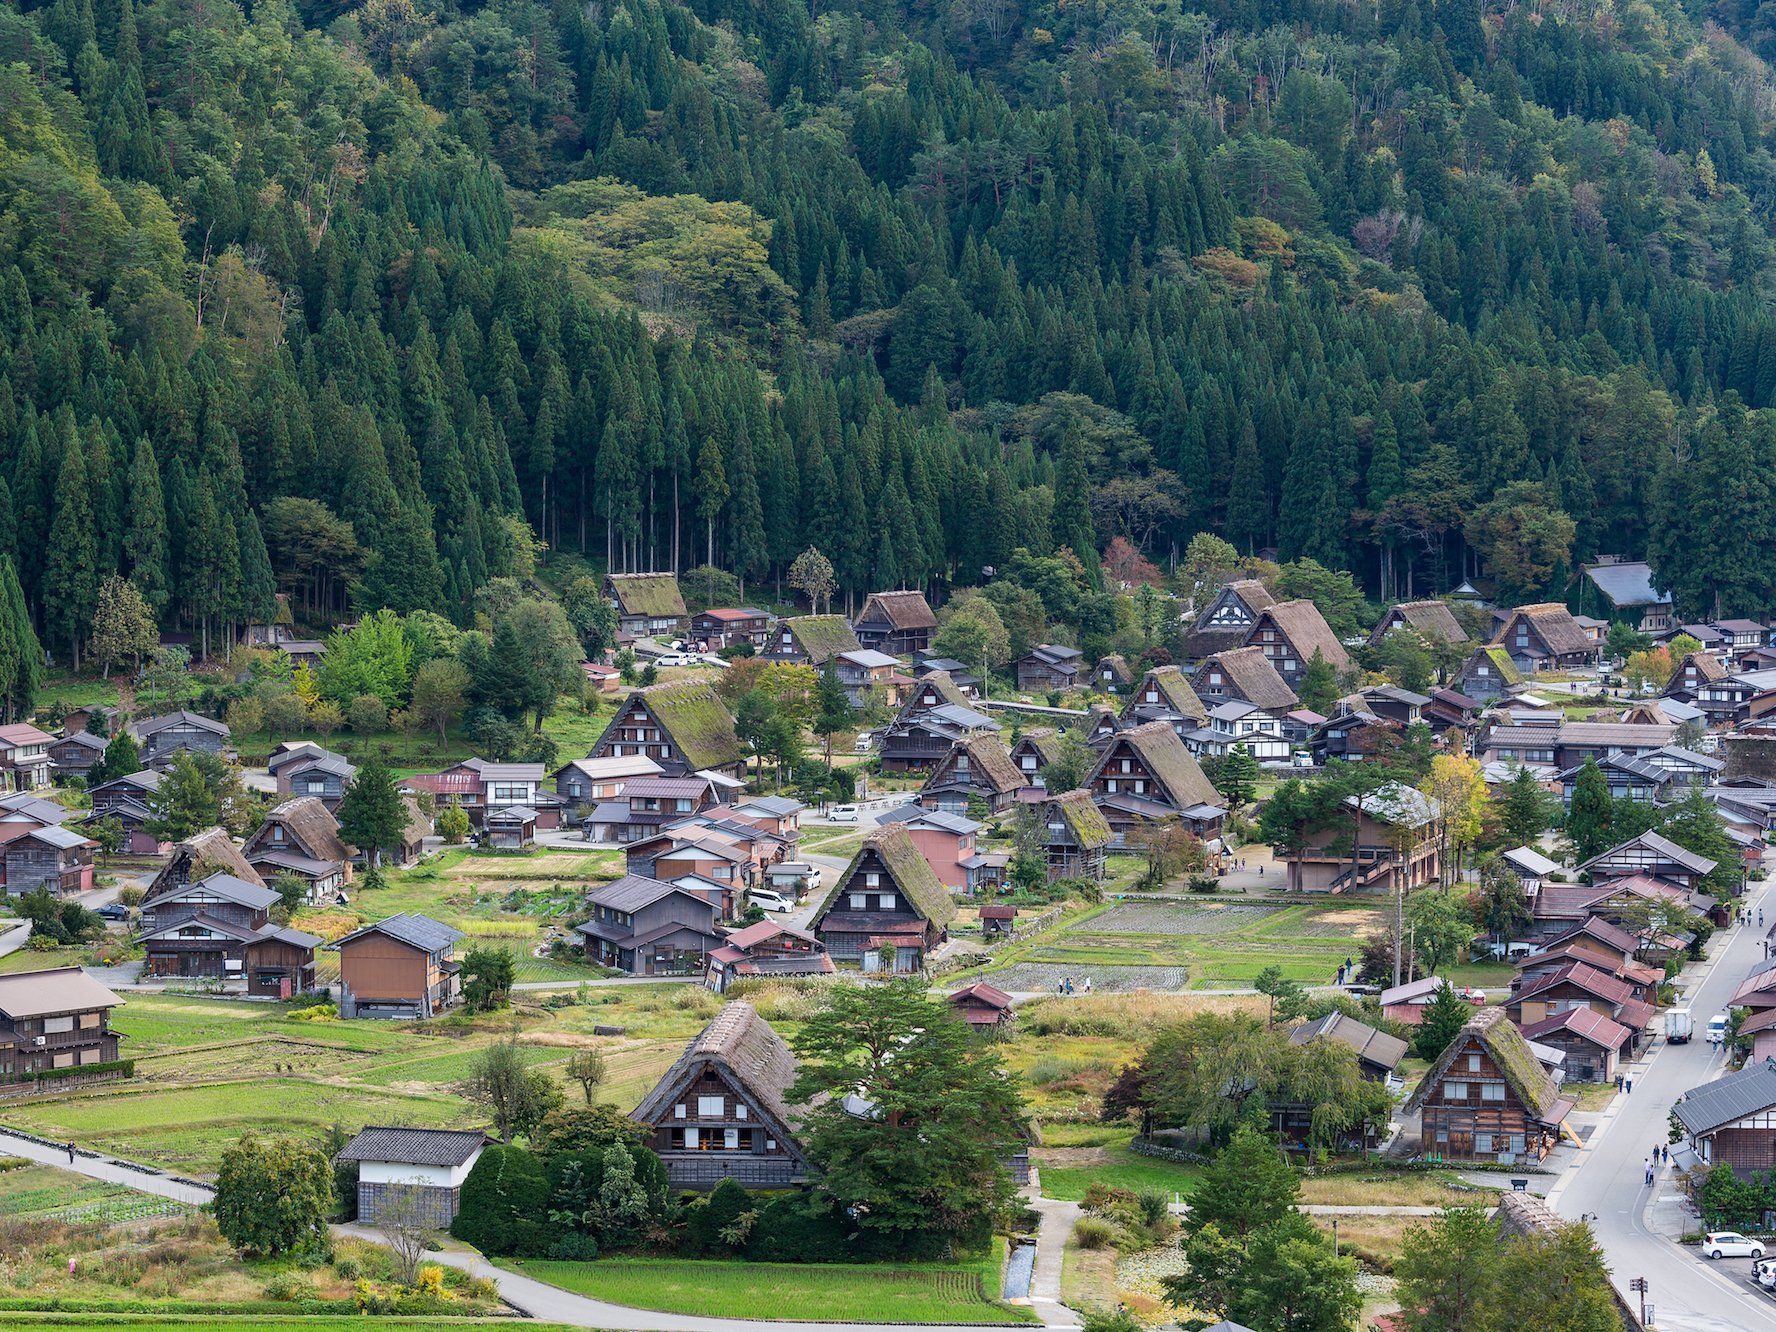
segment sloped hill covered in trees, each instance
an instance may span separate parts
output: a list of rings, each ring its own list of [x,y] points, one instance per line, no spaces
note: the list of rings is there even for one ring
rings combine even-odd
[[[279,583],[313,614],[384,605],[468,617],[474,587],[526,565],[535,537],[627,568],[714,561],[752,580],[777,574],[810,542],[832,556],[843,587],[974,581],[1017,551],[1071,547],[1089,569],[1111,536],[1164,556],[1200,530],[1353,569],[1374,593],[1435,589],[1477,569],[1509,597],[1559,593],[1575,564],[1599,552],[1650,553],[1687,611],[1775,612],[1776,320],[1771,319],[1774,87],[1734,16],[1645,2],[1521,6],[1256,0],[813,5],[781,0],[311,4],[214,0],[8,2],[0,29],[0,535],[45,641],[59,653],[85,636],[103,574],[128,575],[165,624],[207,634],[265,613]]]

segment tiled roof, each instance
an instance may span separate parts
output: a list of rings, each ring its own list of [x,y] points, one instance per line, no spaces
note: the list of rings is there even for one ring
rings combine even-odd
[[[484,1132],[455,1130],[372,1126],[365,1128],[355,1135],[334,1158],[340,1161],[450,1167],[464,1165],[487,1143],[496,1141]]]
[[[1776,1105],[1776,1061],[1765,1060],[1689,1091],[1676,1104],[1673,1113],[1691,1134],[1707,1134],[1741,1118],[1764,1111]]]
[[[379,933],[430,953],[437,952],[466,937],[463,933],[439,921],[420,914],[400,913],[357,929],[335,941],[330,947],[338,949],[346,943],[372,933]]]
[[[65,967],[0,975],[0,1013],[14,1020],[92,1009],[113,1007],[123,1002],[119,997],[90,977],[78,966]]]

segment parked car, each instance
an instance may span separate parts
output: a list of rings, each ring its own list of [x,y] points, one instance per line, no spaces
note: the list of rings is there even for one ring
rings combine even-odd
[[[1724,1013],[1717,1013],[1711,1017],[1707,1025],[1706,1034],[1709,1044],[1719,1044],[1724,1043],[1725,1035],[1729,1025],[1729,1016]]]
[[[747,898],[749,904],[760,908],[768,912],[786,912],[794,910],[798,904],[794,898],[769,889],[756,888],[749,891]]]
[[[836,823],[858,823],[860,819],[859,808],[854,804],[838,804],[830,807],[827,817],[829,822]]]
[[[870,732],[864,732],[858,734],[855,740],[854,751],[859,754],[869,753],[873,747],[874,735]]]
[[[1758,1284],[1766,1289],[1776,1290],[1776,1258],[1753,1261],[1753,1278]]]
[[[654,664],[659,668],[678,667],[687,667],[699,664],[698,658],[694,655],[681,652],[668,652],[655,659]]]
[[[130,909],[121,903],[113,902],[98,908],[96,914],[103,919],[111,921],[128,921],[130,917]]]
[[[1725,1231],[1706,1233],[1702,1247],[1705,1256],[1712,1260],[1718,1260],[1724,1257],[1750,1256],[1754,1261],[1763,1258],[1765,1250],[1762,1243],[1736,1232]]]
[[[1484,1006],[1487,1001],[1487,992],[1483,989],[1472,987],[1464,987],[1460,992],[1460,997],[1472,1004]]]

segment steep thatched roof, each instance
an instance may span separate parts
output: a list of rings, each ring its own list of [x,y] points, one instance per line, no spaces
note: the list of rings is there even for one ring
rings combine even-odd
[[[746,747],[736,734],[734,718],[724,701],[707,684],[679,683],[654,686],[638,692],[647,709],[681,751],[693,769],[718,768],[742,762],[746,759]]]
[[[928,686],[940,696],[939,706],[946,704],[973,710],[974,704],[947,671],[932,671],[918,679],[901,711],[901,717],[910,717],[927,710],[921,701]]]
[[[1551,652],[1559,655],[1580,654],[1592,651],[1596,645],[1563,603],[1538,603],[1515,608],[1492,642],[1497,645],[1507,645],[1519,622],[1527,621]]]
[[[1120,733],[1106,748],[1097,766],[1102,771],[1124,742],[1133,747],[1154,777],[1164,785],[1174,805],[1180,810],[1200,805],[1225,806],[1225,801],[1216,790],[1170,724],[1164,721],[1156,721],[1133,727]]]
[[[1063,737],[1055,727],[1040,726],[1026,729],[1013,747],[1015,749],[1027,744],[1035,751],[1039,761],[1039,765],[1044,766],[1060,756],[1063,748]]]
[[[1005,745],[996,733],[982,731],[972,733],[957,740],[952,747],[952,754],[959,751],[967,755],[973,772],[987,781],[995,791],[1002,793],[1014,792],[1025,786],[1025,778],[1013,762]],[[948,765],[940,762],[938,771],[943,772]]]
[[[830,658],[838,653],[859,650],[861,646],[849,623],[840,615],[814,615],[788,618],[780,621],[780,628],[792,635],[793,641],[812,665],[822,665]]]
[[[1145,700],[1150,690],[1158,693],[1162,701],[1159,705],[1180,716],[1193,718],[1199,721],[1206,720],[1208,711],[1179,667],[1173,664],[1149,669],[1132,690],[1121,714],[1126,718],[1157,706]]]
[[[668,571],[609,575],[607,581],[612,594],[617,600],[622,614],[654,618],[683,617],[687,611],[676,576]]]
[[[1389,629],[1404,624],[1427,638],[1441,639],[1447,643],[1458,644],[1467,642],[1469,637],[1446,603],[1435,599],[1400,603],[1386,612],[1371,637],[1371,643],[1379,643]]]
[[[1244,647],[1218,653],[1206,659],[1198,669],[1196,680],[1199,685],[1203,683],[1205,673],[1219,670],[1236,693],[1258,708],[1290,710],[1298,705],[1299,698],[1258,647]]]
[[[286,800],[270,810],[260,827],[249,840],[249,848],[256,852],[280,846],[269,838],[269,830],[272,824],[283,824],[287,836],[316,859],[344,863],[351,858],[353,851],[340,837],[338,821],[318,797],[304,796]]]
[[[226,831],[218,826],[193,835],[176,845],[168,862],[155,877],[143,899],[147,902],[168,891],[217,872],[225,873],[251,884],[266,887],[263,878],[246,860]]]
[[[1263,611],[1257,623],[1247,636],[1248,645],[1257,642],[1256,635],[1268,624],[1282,631],[1304,664],[1310,661],[1315,651],[1319,651],[1325,661],[1337,671],[1344,671],[1350,667],[1349,655],[1326,621],[1315,603],[1304,598],[1276,603]]]
[[[1483,657],[1506,686],[1521,683],[1522,676],[1506,649],[1502,646],[1488,645],[1476,649],[1464,666],[1460,674],[1465,675],[1476,660]]]
[[[745,1001],[733,1001],[724,1006],[713,1020],[690,1041],[681,1055],[630,1115],[635,1121],[656,1126],[672,1119],[671,1105],[703,1065],[712,1065],[732,1084],[745,1089],[781,1127],[796,1130],[807,1107],[788,1103],[787,1093],[799,1073],[796,1056],[780,1035]]]
[[[826,915],[849,885],[865,856],[873,851],[879,858],[899,890],[927,920],[940,926],[946,925],[955,915],[956,905],[947,888],[914,843],[910,832],[904,823],[892,823],[880,827],[869,833],[845,870],[836,876],[825,900],[810,919],[816,923]]]
[[[1560,1122],[1573,1104],[1561,1098],[1559,1090],[1519,1029],[1500,1007],[1487,1007],[1470,1019],[1416,1087],[1404,1110],[1408,1114],[1417,1113],[1456,1061],[1476,1041],[1498,1068],[1516,1097],[1534,1115],[1545,1122]]]
[[[1113,838],[1113,830],[1086,790],[1077,789],[1053,796],[1049,802],[1068,826],[1080,847],[1087,850],[1107,846]]]
[[[898,631],[936,627],[936,618],[923,593],[914,589],[870,593],[854,624],[886,624]]]
[[[1670,692],[1677,689],[1683,684],[1686,668],[1693,667],[1700,682],[1713,682],[1725,679],[1728,673],[1724,664],[1710,652],[1699,650],[1688,654],[1677,663],[1665,686],[1665,691]]]

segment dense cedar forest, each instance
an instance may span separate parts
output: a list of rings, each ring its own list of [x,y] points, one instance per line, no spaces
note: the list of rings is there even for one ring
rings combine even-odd
[[[1070,548],[1090,571],[1118,535],[1163,566],[1198,531],[1353,572],[1372,597],[1433,593],[1476,575],[1505,598],[1567,594],[1576,566],[1601,552],[1649,556],[1685,613],[1776,613],[1776,138],[1776,86],[1760,56],[1776,39],[1751,3],[1242,0],[952,0],[598,0],[366,0],[60,0],[30,8],[0,8],[0,549],[0,599],[22,597],[52,655],[73,653],[89,633],[105,575],[128,577],[163,625],[209,638],[268,614],[281,588],[308,622],[381,605],[472,620],[475,589],[532,565],[539,541],[616,570],[717,564],[751,583],[775,579],[811,543],[833,558],[843,600],[873,586],[978,584],[984,570]]]

